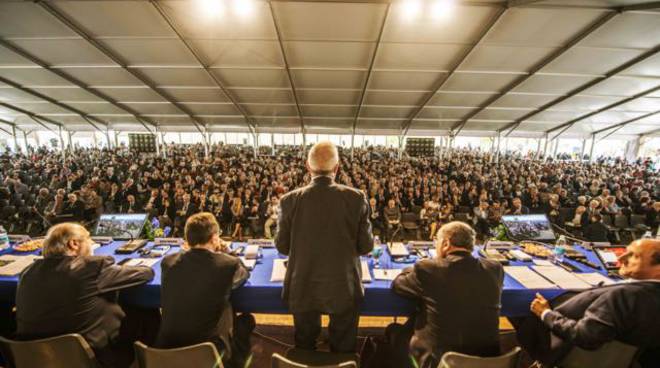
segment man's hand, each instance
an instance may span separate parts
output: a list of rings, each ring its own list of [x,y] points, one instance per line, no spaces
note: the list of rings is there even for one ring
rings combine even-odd
[[[530,306],[531,311],[538,317],[541,318],[542,315],[545,310],[551,310],[550,304],[549,303],[541,294],[537,293],[535,298],[532,302]]]

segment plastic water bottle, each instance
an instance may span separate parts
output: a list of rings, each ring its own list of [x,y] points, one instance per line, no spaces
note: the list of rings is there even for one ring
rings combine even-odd
[[[561,263],[563,262],[566,249],[567,242],[565,237],[564,235],[560,235],[560,236],[556,243],[553,251],[554,259],[554,263]]]
[[[9,248],[10,245],[9,240],[8,234],[4,227],[0,225],[0,250],[4,250]]]

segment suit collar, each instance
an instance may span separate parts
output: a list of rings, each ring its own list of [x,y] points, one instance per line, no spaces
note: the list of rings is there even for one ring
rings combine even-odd
[[[455,251],[449,254],[444,258],[448,260],[449,261],[453,262],[455,261],[459,261],[466,258],[472,258],[470,251],[465,250],[467,251]]]
[[[315,185],[329,185],[333,183],[334,182],[334,178],[329,176],[321,175],[317,176],[312,177],[312,184]]]

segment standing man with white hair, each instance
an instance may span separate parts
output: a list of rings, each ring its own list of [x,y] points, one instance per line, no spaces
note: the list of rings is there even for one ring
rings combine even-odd
[[[373,247],[373,239],[369,217],[369,206],[365,196],[357,190],[335,183],[334,179],[339,167],[339,155],[336,147],[331,142],[320,142],[310,149],[306,166],[312,177],[311,184],[286,194],[280,201],[281,211],[275,243],[279,252],[289,256],[283,292],[283,298],[294,318],[296,348],[311,350],[316,349],[316,341],[321,331],[321,314],[329,314],[329,330],[330,347],[332,352],[355,352],[359,316],[359,306],[364,294],[361,279],[360,255],[368,254]]]

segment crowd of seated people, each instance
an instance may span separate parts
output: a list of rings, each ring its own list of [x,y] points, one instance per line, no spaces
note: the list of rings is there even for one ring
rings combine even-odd
[[[415,158],[407,157],[399,158],[395,149],[374,148],[356,149],[353,156],[344,153],[336,182],[360,189],[369,197],[373,227],[383,240],[405,236],[401,230],[402,216],[414,212],[420,231],[415,236],[432,239],[439,226],[455,219],[472,224],[481,240],[489,237],[505,214],[546,214],[553,223],[591,241],[609,239],[620,242],[611,231],[617,217],[625,217],[626,224],[657,232],[660,209],[660,176],[649,160],[630,163],[620,160],[599,161],[595,163],[552,159],[539,159],[518,154],[502,155],[497,163],[490,153],[473,150],[454,150],[439,157]],[[64,221],[77,221],[92,225],[101,213],[148,213],[173,229],[172,235],[181,236],[186,219],[196,212],[214,213],[224,234],[233,238],[273,236],[277,222],[279,199],[285,193],[309,182],[300,148],[296,146],[281,146],[275,155],[254,156],[251,147],[214,145],[205,159],[203,146],[170,145],[167,149],[167,157],[134,153],[125,148],[110,150],[82,149],[63,161],[61,157],[43,149],[34,151],[28,156],[1,156],[0,184],[1,222],[33,234],[40,234],[51,224]]]
[[[593,224],[601,223],[611,189],[625,187],[628,193],[637,193],[626,210],[632,211],[636,204],[657,198],[657,173],[643,165],[602,164],[590,165],[510,157],[493,164],[488,155],[470,151],[455,151],[443,158],[401,159],[388,150],[359,151],[356,159],[343,158],[341,172],[338,158],[325,158],[332,166],[318,164],[321,153],[307,160],[307,169],[300,169],[295,149],[276,157],[254,159],[241,149],[217,147],[209,160],[196,156],[197,149],[176,148],[182,160],[133,157],[129,152],[94,152],[99,163],[110,161],[109,167],[89,170],[96,175],[80,180],[80,190],[58,193],[61,198],[52,202],[77,211],[53,217],[54,221],[77,217],[93,221],[105,199],[100,183],[105,182],[112,188],[112,178],[126,182],[130,176],[145,184],[143,196],[132,200],[153,216],[171,220],[176,232],[182,227],[188,250],[168,255],[161,262],[161,311],[154,310],[160,323],[154,346],[171,349],[209,340],[221,351],[229,367],[243,366],[243,359],[249,360],[249,338],[256,322],[250,315],[234,316],[229,301],[231,290],[241,287],[250,273],[220,238],[219,216],[205,200],[209,191],[227,201],[231,216],[227,224],[234,237],[241,237],[244,230],[251,232],[262,204],[271,205],[262,224],[281,216],[275,242],[280,253],[290,255],[282,299],[294,315],[295,347],[314,351],[321,324],[320,315],[313,304],[330,302],[330,351],[354,353],[359,315],[357,288],[343,287],[354,281],[359,284],[359,273],[345,272],[342,263],[355,268],[357,255],[369,253],[374,244],[368,217],[377,222],[383,202],[381,225],[385,237],[394,237],[410,216],[434,231],[436,258],[420,260],[396,277],[391,286],[394,293],[417,302],[418,308],[403,325],[392,324],[385,332],[402,343],[394,364],[368,363],[365,367],[406,367],[414,361],[421,367],[435,367],[446,351],[489,357],[501,354],[498,329],[505,270],[496,261],[474,257],[477,231],[489,231],[506,213],[546,213],[552,220],[554,212],[562,212],[561,193],[587,208],[572,217],[587,215]],[[39,259],[20,276],[16,296],[16,339],[31,340],[71,332],[81,332],[104,366],[128,367],[133,356],[117,354],[125,346],[122,333],[124,311],[117,298],[107,298],[110,292],[148,282],[155,274],[149,267],[116,265],[111,257],[91,256],[91,234],[78,224],[67,222],[50,228],[44,243],[43,259]],[[593,351],[615,340],[640,349],[644,368],[656,364],[660,327],[657,320],[647,318],[660,308],[660,240],[644,239],[633,241],[619,258],[622,276],[631,280],[608,286],[600,286],[549,301],[539,294],[529,305],[530,314],[513,320],[520,344],[540,366],[549,367],[565,358],[573,346]],[[307,246],[307,232],[329,225],[318,214],[328,209],[314,207],[323,191],[354,199],[355,207],[344,213],[359,213],[360,239],[355,250],[337,254],[324,272],[346,279],[339,284],[334,277],[317,289],[306,287],[299,275],[317,271],[307,261],[316,254],[292,252],[293,247]],[[12,202],[29,197],[31,176],[43,174],[34,158],[25,161],[15,160],[6,191]],[[318,215],[303,217],[307,222],[294,224],[292,211],[306,199],[315,198],[310,203]],[[160,214],[170,196],[161,192],[164,187],[172,188],[175,205],[172,221],[169,213]],[[519,176],[527,183],[518,193],[500,185]],[[313,184],[282,198],[280,210],[275,209],[279,195],[307,183],[311,174]],[[344,339],[332,321],[347,316]],[[364,198],[358,191],[333,185],[335,179],[363,190]],[[574,190],[580,180],[589,180],[594,189]],[[465,207],[460,198],[479,192]],[[260,164],[275,166],[273,176]],[[76,170],[87,171],[84,157]],[[338,251],[322,242],[317,248]],[[354,237],[341,243],[353,248]],[[43,293],[44,287],[65,293]],[[227,197],[228,190],[242,193]],[[313,339],[301,338],[306,330]],[[214,164],[220,169],[220,175],[211,169]],[[387,172],[373,178],[380,168]],[[308,277],[313,285],[321,279]],[[349,298],[332,298],[341,293]],[[270,196],[260,194],[271,188]],[[92,198],[87,203],[77,197]],[[381,167],[381,160],[392,166]]]

